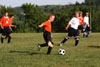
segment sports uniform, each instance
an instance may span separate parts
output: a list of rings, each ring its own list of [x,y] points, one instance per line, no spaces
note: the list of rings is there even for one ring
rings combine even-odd
[[[84,18],[83,17],[79,17],[79,21],[80,25],[79,24],[78,30],[82,30],[83,29],[83,25],[82,25],[84,22]]]
[[[66,37],[60,44],[61,47],[67,40],[73,36],[74,36],[75,39],[79,38],[78,25],[79,27],[79,19],[75,17],[73,17],[69,23],[71,26],[72,27],[69,27],[68,31],[68,35]],[[79,40],[76,40],[75,46],[79,46],[78,45]]]
[[[44,34],[43,35],[45,42],[44,44],[39,44],[38,47],[42,47],[49,46],[47,54],[51,54],[50,53],[52,49],[53,48],[48,45],[48,44],[50,41],[53,45],[51,35],[51,22],[48,20],[43,23],[44,29]]]
[[[83,34],[83,38],[86,37],[88,37],[90,33],[91,29],[90,28],[89,21],[89,17],[85,16],[84,19],[85,26],[85,30],[83,31],[84,33]],[[88,32],[86,36],[86,34],[87,30]]]
[[[2,31],[1,43],[3,44],[3,40],[4,38],[2,37],[6,35],[7,37],[9,35],[8,39],[8,43],[10,43],[11,39],[11,35],[10,37],[11,31],[9,27],[11,23],[9,21],[9,17],[3,16],[1,19],[1,27],[3,28]]]
[[[68,36],[67,37],[69,38],[73,36],[76,38],[79,37],[78,29],[79,23],[79,19],[74,17],[74,19],[73,17],[69,23],[71,26],[68,31]]]
[[[10,26],[9,17],[5,17],[5,16],[1,18],[1,26],[4,28],[2,32],[2,35],[7,35],[11,33],[11,31],[9,27]]]
[[[86,27],[84,32],[88,31],[92,31],[90,29],[90,26],[88,26],[89,24],[89,17],[86,17],[85,15],[84,20],[85,24],[86,22]]]

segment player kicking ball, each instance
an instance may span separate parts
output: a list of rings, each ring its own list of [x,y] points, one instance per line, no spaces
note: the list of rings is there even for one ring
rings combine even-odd
[[[78,30],[79,22],[79,12],[75,12],[75,17],[74,17],[71,19],[66,27],[66,30],[68,30],[68,36],[66,36],[64,40],[60,43],[60,47],[61,46],[69,39],[73,36],[74,36],[75,40],[75,46],[78,46],[79,40],[79,34]],[[71,26],[70,28],[68,27]]]
[[[88,37],[91,32],[89,22],[89,13],[87,12],[85,17],[84,18],[84,32],[83,30],[84,34],[83,32],[83,38],[86,37]],[[88,32],[86,35],[87,30]]]
[[[43,47],[49,46],[48,47],[47,55],[49,55],[50,54],[53,47],[52,39],[51,28],[51,22],[53,22],[55,18],[55,15],[51,14],[50,15],[49,19],[37,27],[41,27],[39,28],[44,27],[44,34],[43,35],[45,42],[44,44],[39,44],[38,46],[38,50],[39,50]]]

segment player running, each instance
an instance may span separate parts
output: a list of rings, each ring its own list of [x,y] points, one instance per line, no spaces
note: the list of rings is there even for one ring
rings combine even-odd
[[[79,37],[81,33],[82,29],[83,31],[83,26],[84,20],[82,11],[81,13],[80,11],[79,16],[80,14],[79,21],[80,24],[78,28],[79,32]]]
[[[12,32],[12,28],[16,28],[16,25],[12,25],[12,22],[14,18],[14,15],[10,15],[9,24],[11,25],[9,27],[11,32]],[[8,35],[6,35],[5,39],[8,39],[6,38],[10,36]]]
[[[84,34],[83,32],[83,38],[86,37],[88,37],[91,32],[89,22],[89,13],[87,12],[85,17],[84,18],[84,32],[83,30]],[[88,32],[86,35],[87,30]]]
[[[11,43],[11,34],[10,25],[10,21],[9,23],[10,18],[8,16],[8,12],[6,10],[5,14],[6,15],[2,17],[1,20],[1,27],[3,31],[2,30],[1,40],[1,44],[3,44],[4,36],[6,35],[7,36],[8,34],[8,44]]]
[[[75,46],[78,46],[79,40],[79,34],[78,30],[79,22],[79,12],[75,12],[75,17],[74,17],[71,19],[66,27],[66,30],[68,30],[68,36],[66,36],[64,40],[60,43],[60,47],[61,46],[69,39],[70,39],[73,35],[76,41],[75,42]],[[68,27],[71,26],[70,28]]]
[[[51,22],[53,22],[55,18],[55,15],[51,14],[50,15],[49,19],[37,27],[44,27],[44,34],[43,35],[45,42],[44,44],[39,44],[38,46],[38,50],[42,49],[40,48],[43,47],[49,46],[47,53],[48,56],[50,54],[53,47],[52,39],[51,28]]]

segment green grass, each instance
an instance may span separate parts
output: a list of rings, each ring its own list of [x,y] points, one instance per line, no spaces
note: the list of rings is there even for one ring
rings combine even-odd
[[[58,46],[59,44],[64,38],[67,34],[65,33],[53,33],[53,41],[55,44],[53,49],[51,55],[46,55],[47,50],[48,48],[46,47],[41,49],[41,51],[37,51],[37,44],[39,44],[44,43],[43,36],[42,38],[42,33],[20,33],[16,34],[18,33],[13,33],[12,42],[14,43],[12,44],[11,45],[6,43],[8,41],[6,40],[5,40],[3,45],[0,45],[0,67],[100,67],[100,33],[92,33],[89,38],[85,38],[83,39],[81,34],[81,36],[79,44],[79,46],[77,47],[74,46],[74,42],[75,42],[73,38],[70,39],[61,47]],[[58,55],[58,49],[59,49],[62,48],[66,50],[66,54],[62,56],[63,55]]]

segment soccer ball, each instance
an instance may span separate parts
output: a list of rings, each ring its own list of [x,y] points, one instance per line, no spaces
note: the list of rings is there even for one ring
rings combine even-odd
[[[65,55],[65,50],[63,49],[59,49],[58,52],[58,54],[63,55]]]

